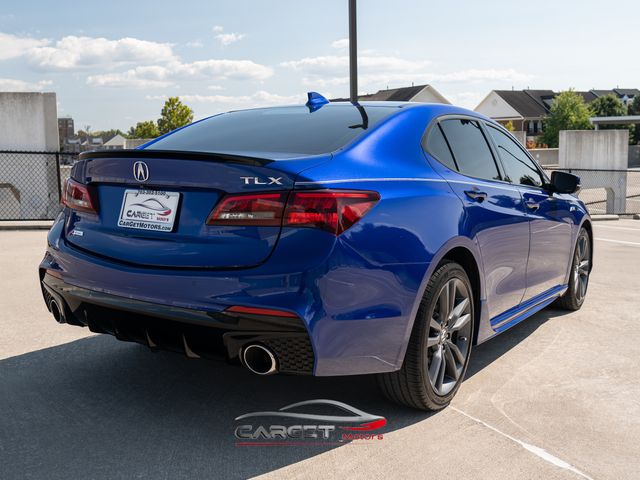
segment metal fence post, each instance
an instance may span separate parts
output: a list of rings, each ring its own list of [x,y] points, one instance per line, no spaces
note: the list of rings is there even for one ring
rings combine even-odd
[[[56,152],[55,156],[56,160],[56,172],[57,176],[58,196],[58,201],[60,202],[62,198],[62,187],[61,183],[60,166],[60,153]]]

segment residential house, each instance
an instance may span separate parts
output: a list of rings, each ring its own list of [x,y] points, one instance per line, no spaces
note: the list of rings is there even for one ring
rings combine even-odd
[[[406,101],[426,103],[439,103],[450,104],[450,102],[432,86],[427,84],[423,85],[381,90],[372,94],[359,95],[358,100],[361,101]],[[348,98],[331,99],[332,102],[343,101],[349,101]]]
[[[524,131],[527,138],[536,137],[542,133],[544,116],[549,115],[553,100],[558,93],[551,90],[536,90],[526,89],[524,90],[495,90],[490,92],[475,109],[476,112],[481,113],[505,125],[511,122],[516,131]],[[599,97],[611,94],[622,100],[625,104],[629,104],[636,95],[640,95],[640,90],[636,89],[595,90],[575,92],[582,96],[587,104]]]

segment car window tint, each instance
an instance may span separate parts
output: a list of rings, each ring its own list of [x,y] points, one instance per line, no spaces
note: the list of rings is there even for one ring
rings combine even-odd
[[[465,175],[482,179],[501,180],[500,175],[489,146],[478,122],[473,120],[463,119],[448,119],[440,122],[441,127],[447,139],[453,153],[459,171]]]
[[[505,133],[493,126],[489,126],[489,131],[496,145],[507,176],[507,180],[516,183],[523,185],[539,187],[543,185],[543,178],[540,172],[534,163],[516,142]]]
[[[383,106],[365,106],[359,108],[351,104],[345,103],[341,105],[327,105],[314,111],[305,106],[263,108],[230,112],[208,118],[176,131],[146,147],[151,150],[168,150],[257,155],[264,152],[271,153],[312,155],[332,152],[344,146],[389,116],[399,111],[399,107]]]
[[[431,130],[428,136],[426,146],[427,151],[440,162],[452,170],[458,170],[450,149],[439,125],[437,123]]]

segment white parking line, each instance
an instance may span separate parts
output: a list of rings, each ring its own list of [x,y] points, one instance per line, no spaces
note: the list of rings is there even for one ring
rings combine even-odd
[[[597,229],[602,228],[606,228],[620,230],[626,230],[640,232],[640,228],[624,227],[620,227],[607,225],[596,225]],[[640,223],[639,226],[640,227]]]
[[[617,243],[627,245],[636,246],[640,246],[640,243],[636,242],[632,242],[619,240],[608,239],[597,237],[595,237],[595,240],[605,241],[606,242]]]
[[[501,431],[485,422],[462,411],[449,405],[449,408],[486,427],[498,434],[506,438],[519,445],[523,448],[537,456],[543,460],[556,466],[570,471],[588,480],[593,480],[593,479],[570,464],[551,454],[542,448],[524,442],[506,433]]]

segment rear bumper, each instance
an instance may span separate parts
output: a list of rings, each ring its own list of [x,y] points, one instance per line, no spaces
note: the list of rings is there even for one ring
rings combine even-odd
[[[239,348],[230,343],[231,333],[245,332],[244,324],[229,325],[224,310],[234,305],[282,310],[296,314],[299,320],[292,330],[286,329],[287,337],[304,335],[308,342],[281,345],[282,349],[312,350],[313,374],[320,376],[347,375],[388,372],[400,369],[418,303],[416,299],[429,264],[423,263],[381,265],[346,242],[344,234],[328,252],[321,255],[299,247],[312,244],[302,236],[318,234],[309,229],[290,235],[284,235],[269,261],[259,267],[243,270],[183,270],[142,268],[113,262],[78,250],[65,243],[61,218],[49,232],[47,252],[40,266],[45,291],[62,296],[72,310],[71,323],[86,325],[93,329],[149,344],[139,325],[149,328],[156,326],[171,332],[168,348],[186,352],[174,330],[188,328],[191,336],[205,338],[226,356],[233,358]],[[270,325],[258,328],[258,333],[272,333]],[[86,318],[84,311],[93,312],[94,324]],[[275,330],[281,336],[283,330]],[[130,324],[136,328],[126,328]]]
[[[57,318],[58,322],[88,327],[92,332],[110,334],[121,340],[136,342],[152,348],[174,351],[196,358],[224,358],[237,364],[240,350],[247,344],[260,343],[270,348],[277,357],[280,373],[312,375],[314,363],[314,353],[303,321],[297,318],[270,317],[227,313],[218,313],[165,306],[93,291],[68,284],[42,270],[41,283],[44,300],[50,311],[54,300],[59,311]]]

